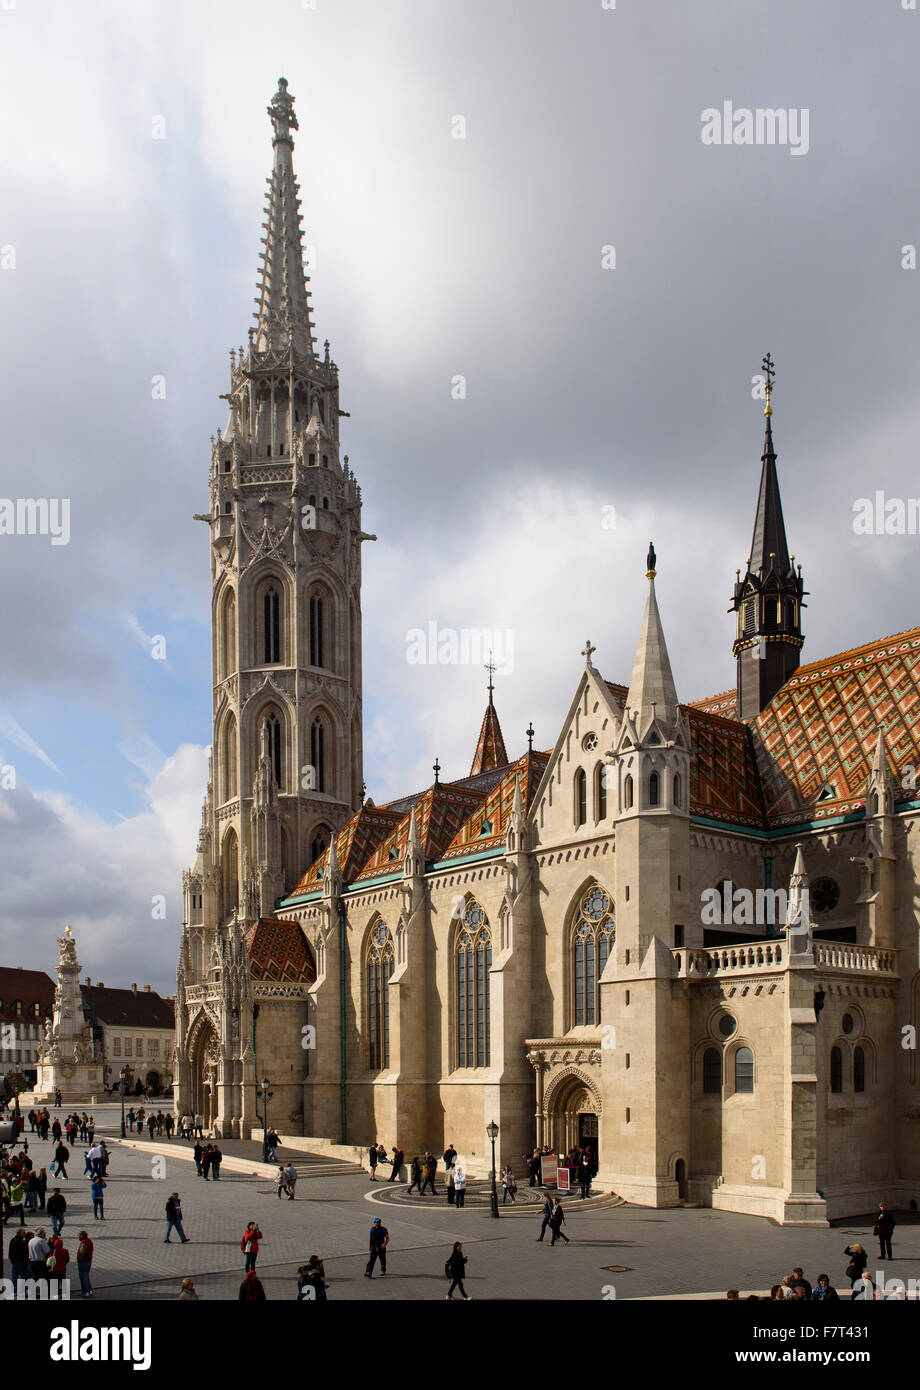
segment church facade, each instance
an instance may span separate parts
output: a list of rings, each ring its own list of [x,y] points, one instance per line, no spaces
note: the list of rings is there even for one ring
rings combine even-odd
[[[788,550],[772,435],[772,363],[766,359],[766,427],[751,553],[734,584],[736,688],[702,701],[680,702],[655,594],[657,559],[649,550],[647,600],[628,686],[604,679],[586,642],[570,706],[552,749],[508,757],[491,690],[469,775],[379,807],[364,795],[361,712],[361,493],[346,456],[339,460],[338,369],[314,341],[292,161],[294,106],[283,79],[269,109],[274,135],[257,313],[247,350],[232,354],[228,426],[212,441],[209,513],[213,599],[213,757],[195,864],[186,874],[177,995],[177,1104],[202,1112],[220,1136],[247,1135],[259,1124],[266,1079],[273,1123],[283,1132],[358,1146],[379,1138],[410,1151],[454,1143],[474,1174],[489,1169],[487,1124],[499,1124],[498,1156],[515,1164],[536,1144],[593,1147],[600,1186],[649,1207],[690,1201],[806,1225],[908,1199],[919,1186],[920,1083],[915,1042],[920,1000],[915,768],[920,758],[920,628],[802,666],[804,580]]]

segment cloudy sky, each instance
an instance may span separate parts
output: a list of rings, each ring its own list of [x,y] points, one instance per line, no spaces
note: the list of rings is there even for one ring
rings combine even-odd
[[[272,164],[267,104],[283,71],[300,117],[295,150],[307,239],[315,247],[314,318],[340,366],[344,445],[364,490],[364,526],[380,538],[364,548],[366,783],[378,802],[428,784],[436,754],[448,779],[468,773],[486,695],[480,668],[408,665],[406,632],[429,624],[511,632],[514,659],[496,679],[496,701],[511,757],[532,718],[540,747],[551,747],[580,671],[586,636],[605,677],[627,681],[642,610],[647,540],[658,546],[660,603],[681,698],[696,699],[732,684],[730,586],[749,549],[764,423],[751,383],[768,348],[777,362],[774,427],[789,540],[810,591],[806,661],[916,624],[917,537],[854,535],[856,498],[916,496],[918,273],[902,268],[903,247],[920,244],[916,133],[920,12],[854,0],[620,0],[610,9],[597,0],[261,0],[128,0],[5,0],[0,7],[0,323],[3,340],[1,498],[70,498],[70,539],[0,534],[0,764],[16,776],[0,793],[0,962],[52,969],[64,921],[73,923],[85,972],[110,983],[173,988],[182,868],[194,854],[210,733],[208,532],[191,515],[206,507],[210,436],[224,421],[229,349],[244,342],[253,306],[264,181]],[[724,104],[808,112],[809,147],[703,144],[703,111]],[[153,377],[166,377],[166,399],[152,399]],[[165,639],[166,660],[150,659],[153,638]],[[466,400],[451,398],[455,376],[466,378]]]

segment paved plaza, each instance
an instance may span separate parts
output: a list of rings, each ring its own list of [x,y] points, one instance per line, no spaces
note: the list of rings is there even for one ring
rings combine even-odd
[[[247,1221],[256,1220],[264,1234],[257,1267],[269,1300],[295,1298],[297,1267],[315,1252],[325,1259],[330,1298],[381,1301],[445,1298],[444,1263],[454,1241],[460,1239],[469,1258],[467,1288],[475,1299],[585,1300],[610,1298],[612,1285],[618,1300],[723,1293],[729,1287],[761,1292],[800,1263],[809,1279],[826,1270],[838,1288],[846,1287],[844,1245],[858,1238],[873,1255],[868,1270],[884,1269],[888,1277],[920,1278],[920,1225],[902,1224],[895,1231],[893,1262],[878,1267],[869,1217],[828,1229],[792,1230],[752,1217],[692,1208],[657,1211],[603,1200],[583,1206],[576,1195],[564,1201],[571,1245],[535,1246],[540,1221],[536,1207],[504,1208],[496,1222],[485,1204],[453,1209],[442,1196],[409,1199],[381,1179],[372,1184],[367,1173],[331,1157],[290,1152],[300,1172],[294,1203],[279,1197],[258,1145],[227,1140],[220,1182],[198,1179],[186,1140],[118,1143],[118,1107],[95,1107],[100,1132],[113,1141],[103,1224],[93,1220],[88,1181],[81,1177],[83,1146],[74,1146],[69,1180],[61,1183],[69,1204],[64,1239],[73,1257],[77,1230],[86,1226],[96,1243],[93,1277],[95,1300],[166,1300],[176,1297],[182,1277],[191,1276],[204,1299],[235,1299],[245,1259],[238,1246]],[[387,1277],[364,1278],[368,1228],[378,1214],[391,1233]],[[181,1194],[188,1245],[164,1244],[166,1197],[175,1189]],[[30,1154],[40,1166],[50,1164],[53,1146],[29,1137]]]

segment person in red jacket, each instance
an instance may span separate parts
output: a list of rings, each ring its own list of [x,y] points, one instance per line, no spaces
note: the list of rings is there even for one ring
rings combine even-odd
[[[254,1271],[249,1271],[245,1275],[239,1291],[238,1301],[266,1301],[265,1290]]]
[[[65,1277],[70,1259],[70,1255],[61,1238],[58,1236],[51,1239],[51,1254],[54,1259],[54,1264],[48,1266],[48,1272],[49,1281],[56,1281],[58,1288],[58,1297],[63,1297],[61,1286]]]
[[[249,1222],[240,1243],[240,1248],[246,1254],[245,1271],[248,1275],[255,1270],[257,1256],[259,1249],[259,1241],[263,1238],[263,1234],[255,1222]]]

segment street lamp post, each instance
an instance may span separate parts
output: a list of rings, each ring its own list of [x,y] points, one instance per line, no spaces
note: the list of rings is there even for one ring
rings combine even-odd
[[[262,1119],[263,1125],[263,1152],[262,1156],[263,1162],[268,1162],[268,1113],[267,1109],[269,1096],[269,1090],[270,1082],[266,1075],[262,1077],[261,1084],[263,1103]]]
[[[127,1065],[122,1067],[120,1074],[121,1088],[121,1116],[120,1135],[122,1139],[126,1138],[125,1111],[125,1089],[128,1071]]]
[[[491,1207],[490,1216],[497,1219],[499,1215],[496,1179],[496,1162],[495,1147],[496,1139],[499,1133],[499,1125],[493,1121],[487,1127],[487,1134],[491,1142],[492,1157],[491,1166]]]

